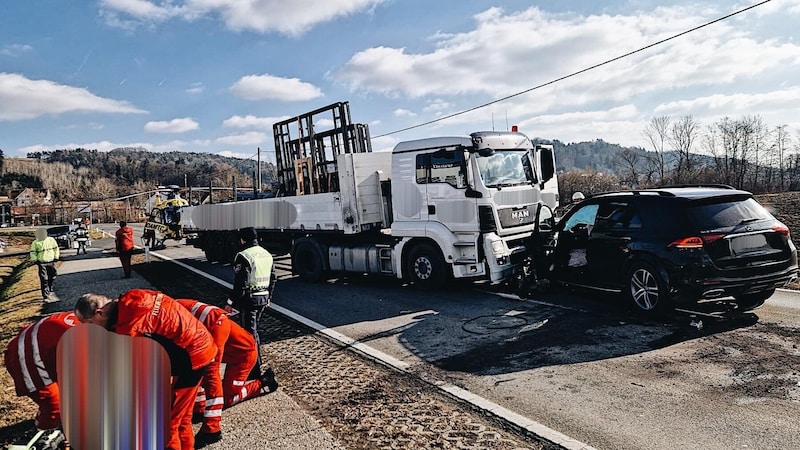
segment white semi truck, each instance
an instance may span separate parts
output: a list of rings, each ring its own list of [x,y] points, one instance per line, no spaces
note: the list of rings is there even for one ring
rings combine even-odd
[[[230,262],[238,249],[237,228],[255,227],[261,245],[277,254],[291,254],[293,271],[305,280],[316,281],[331,273],[380,273],[408,280],[421,288],[436,288],[453,278],[487,279],[497,283],[511,278],[531,251],[525,246],[537,227],[544,184],[555,177],[552,146],[534,146],[525,134],[514,132],[475,132],[468,136],[431,138],[401,142],[390,152],[372,152],[366,125],[350,124],[348,103],[338,103],[274,125],[279,187],[277,197],[228,203],[204,204],[183,209],[182,219],[185,232],[197,236],[193,241],[211,261]],[[317,131],[313,118],[333,111],[334,129]],[[297,139],[290,135],[295,127],[300,131]]]

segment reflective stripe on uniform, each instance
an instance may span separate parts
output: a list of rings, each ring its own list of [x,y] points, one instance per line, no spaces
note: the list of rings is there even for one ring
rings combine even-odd
[[[211,312],[212,306],[201,302],[197,302],[191,309],[192,314],[197,317],[199,321],[205,323],[205,320],[209,313]],[[201,308],[203,310],[198,312]]]
[[[25,347],[25,343],[29,334],[31,335],[32,362],[39,376],[43,382],[44,386],[51,384],[52,382],[44,366],[44,363],[41,357],[38,339],[38,332],[39,328],[45,319],[40,319],[34,326],[26,328],[22,333],[18,339],[18,355],[23,378],[25,385],[29,392],[33,392],[39,389],[36,386],[29,368]]]
[[[220,406],[224,405],[224,399],[221,397],[217,397],[215,398],[207,399],[206,406],[209,407],[218,405]]]
[[[210,410],[212,409],[206,409],[204,412],[204,418],[221,417],[222,415],[222,409],[216,409]]]

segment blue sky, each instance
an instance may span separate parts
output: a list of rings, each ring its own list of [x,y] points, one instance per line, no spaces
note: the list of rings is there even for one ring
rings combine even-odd
[[[773,0],[730,19],[577,76],[450,119],[399,133],[392,132],[512,95],[632,51],[759,2],[749,0],[721,1],[469,0],[10,0],[0,2],[0,148],[8,157],[23,157],[27,152],[81,147],[106,151],[120,147],[141,146],[153,151],[195,151],[251,158],[261,146],[263,159],[273,160],[272,123],[339,101],[349,101],[353,121],[370,124],[374,150],[389,150],[398,141],[432,136],[459,135],[517,125],[529,136],[572,142],[601,138],[610,142],[648,147],[641,132],[652,117],[665,115],[677,118],[689,114],[706,126],[726,116],[760,115],[768,126],[787,125],[795,136],[800,126],[800,0]]]

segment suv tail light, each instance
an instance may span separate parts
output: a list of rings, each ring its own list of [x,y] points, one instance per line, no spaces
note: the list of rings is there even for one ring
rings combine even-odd
[[[788,236],[790,232],[789,228],[785,225],[781,223],[771,227],[771,229],[782,235],[787,236]]]
[[[684,249],[692,249],[703,248],[704,245],[711,244],[726,236],[722,233],[714,233],[712,234],[708,234],[701,237],[694,236],[677,239],[670,243],[668,247],[672,247]]]
[[[668,247],[673,247],[683,249],[694,249],[703,248],[704,242],[700,237],[686,237],[675,240],[670,243]]]

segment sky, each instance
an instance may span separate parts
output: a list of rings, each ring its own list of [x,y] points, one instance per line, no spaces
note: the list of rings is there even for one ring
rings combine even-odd
[[[369,124],[374,151],[390,150],[399,141],[438,136],[463,136],[475,131],[504,130],[516,125],[531,138],[556,139],[566,143],[600,139],[613,143],[649,148],[642,131],[654,116],[693,117],[705,127],[723,119],[759,115],[769,127],[785,125],[796,134],[800,122],[800,0],[739,0],[684,1],[680,0],[528,0],[9,0],[0,2],[0,148],[7,157],[23,157],[29,152],[82,148],[106,151],[122,147],[142,147],[155,152],[177,151],[204,152],[253,159],[260,148],[262,160],[274,161],[272,123],[337,102],[348,101],[353,122]],[[749,7],[747,11],[606,64],[600,64]],[[438,120],[475,107],[469,112]]]

